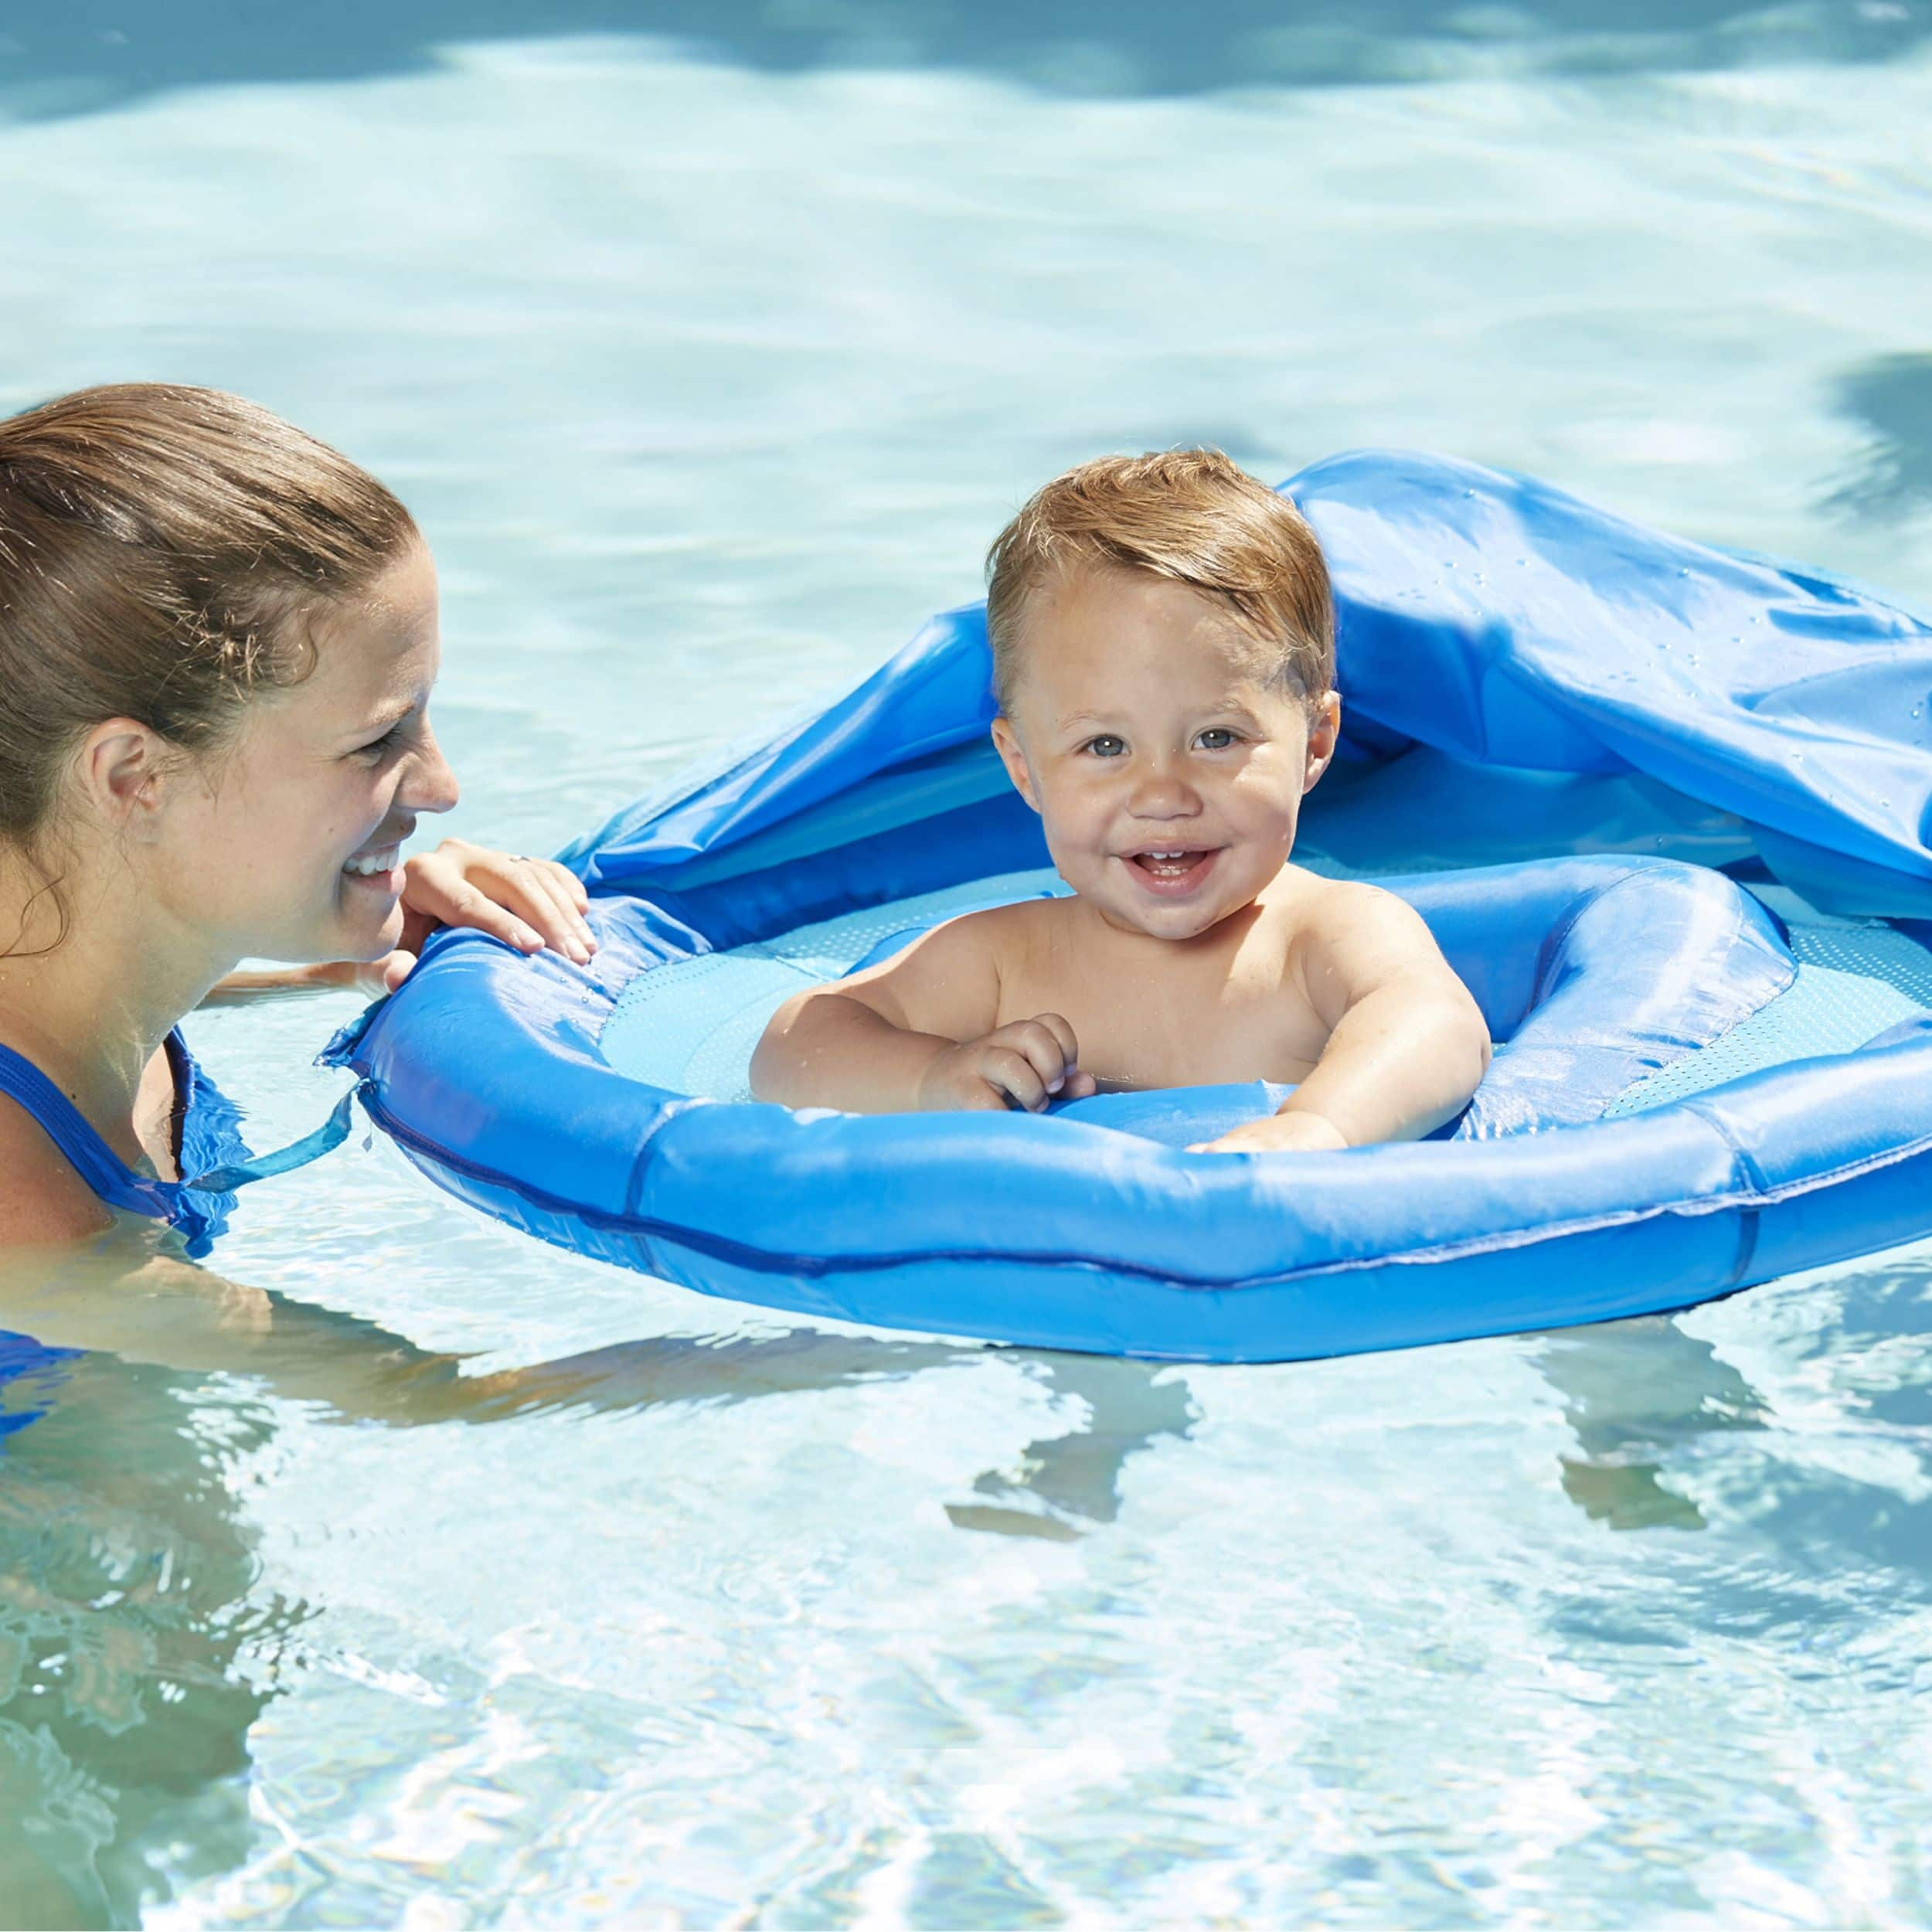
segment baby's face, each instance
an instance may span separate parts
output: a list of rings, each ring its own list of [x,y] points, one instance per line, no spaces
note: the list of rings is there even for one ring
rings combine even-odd
[[[1040,592],[1023,611],[1020,667],[1007,715],[995,721],[993,735],[1015,784],[1039,815],[1053,861],[1066,881],[1117,928],[1175,940],[1192,938],[1251,903],[1281,870],[1293,846],[1301,801],[1332,756],[1339,702],[1329,692],[1315,711],[1265,675],[1253,642],[1214,600],[1184,586],[1138,570],[1085,569]]]

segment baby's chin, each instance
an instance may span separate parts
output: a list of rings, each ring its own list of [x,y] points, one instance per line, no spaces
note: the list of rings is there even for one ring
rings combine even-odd
[[[1199,938],[1254,903],[1251,896],[1233,904],[1218,903],[1142,907],[1097,896],[1090,900],[1105,923],[1120,933],[1179,944]]]

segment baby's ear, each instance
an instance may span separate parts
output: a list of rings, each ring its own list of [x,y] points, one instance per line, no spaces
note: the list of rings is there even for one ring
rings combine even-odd
[[[1032,777],[1016,733],[1008,719],[1003,714],[994,719],[991,729],[992,740],[1012,784],[1027,804],[1037,813],[1040,808],[1032,787]]]
[[[1304,795],[1320,780],[1333,758],[1338,739],[1341,713],[1340,694],[1331,689],[1311,710],[1303,790]]]

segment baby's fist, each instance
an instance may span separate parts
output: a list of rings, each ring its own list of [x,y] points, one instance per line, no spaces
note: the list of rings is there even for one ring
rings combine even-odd
[[[921,1085],[920,1104],[929,1108],[962,1108],[988,1111],[1016,1107],[1031,1111],[1042,1111],[1052,1097],[1083,1098],[1095,1092],[1094,1079],[1077,1070],[1077,1045],[1072,1028],[1062,1016],[1050,1013],[996,1028],[987,1035],[940,1052],[927,1068]]]

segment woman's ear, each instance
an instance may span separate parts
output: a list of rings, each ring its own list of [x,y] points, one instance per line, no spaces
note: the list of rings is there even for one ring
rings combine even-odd
[[[1342,702],[1338,693],[1331,689],[1311,711],[1303,788],[1304,794],[1311,791],[1325,771],[1333,758],[1338,735]]]
[[[179,758],[156,732],[132,719],[123,717],[104,720],[91,728],[77,752],[72,769],[80,799],[102,825],[123,835],[141,838],[150,834],[159,821],[166,778]]]
[[[1032,784],[1032,776],[1015,730],[1004,714],[995,718],[991,728],[992,740],[1013,785],[1029,806],[1038,814],[1039,808]]]

